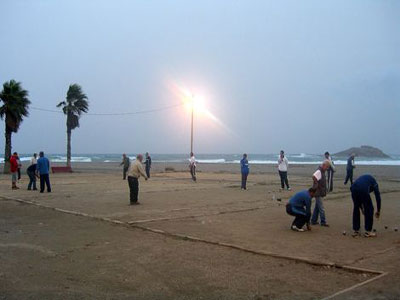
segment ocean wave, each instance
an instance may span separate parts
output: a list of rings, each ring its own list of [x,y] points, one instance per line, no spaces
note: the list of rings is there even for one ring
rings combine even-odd
[[[300,153],[300,154],[287,155],[288,157],[297,158],[304,158],[310,156],[304,153]]]
[[[212,164],[215,163],[213,164],[222,163],[226,163],[226,160],[224,159],[197,159],[195,160],[199,163],[208,163]]]
[[[89,157],[71,157],[71,162],[83,162],[88,163],[92,162],[92,159]],[[67,157],[61,156],[57,156],[59,157],[54,157],[50,158],[50,161],[53,162],[61,163],[63,162],[67,162]]]

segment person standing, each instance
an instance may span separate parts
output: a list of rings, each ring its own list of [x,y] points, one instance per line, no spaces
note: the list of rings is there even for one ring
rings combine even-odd
[[[18,178],[17,177],[18,181],[21,179],[21,165],[22,167],[21,161],[19,157],[19,156],[18,154],[16,158],[17,160],[18,166],[17,170]]]
[[[39,158],[37,161],[37,172],[39,173],[40,179],[40,193],[43,193],[46,185],[47,189],[47,192],[51,193],[51,188],[49,176],[50,164],[49,160],[44,156],[44,152],[42,150],[39,154]]]
[[[148,179],[149,177],[150,179],[150,172],[152,161],[150,156],[148,152],[146,152],[145,168],[146,174]]]
[[[14,152],[10,159],[10,168],[12,183],[12,189],[15,190],[20,188],[18,187],[17,186],[17,180],[18,166],[18,162],[17,158],[18,156],[17,152]]]
[[[352,186],[353,182],[353,171],[355,167],[355,161],[354,163],[355,153],[351,154],[347,161],[346,176],[344,183],[344,185],[346,185],[348,181],[349,179]]]
[[[193,152],[190,153],[189,165],[190,171],[192,178],[192,179],[195,183],[197,179],[196,176],[196,160]]]
[[[323,198],[327,195],[326,180],[326,171],[330,166],[330,162],[326,159],[313,175],[313,187],[316,191],[314,195],[316,201],[313,213],[311,220],[312,225],[318,225],[318,217],[320,217],[320,226],[330,227],[326,222],[325,209],[324,211]]]
[[[136,205],[141,204],[138,202],[139,184],[139,180],[140,176],[143,176],[147,181],[147,175],[146,175],[142,165],[143,157],[140,153],[136,158],[136,161],[131,165],[128,176],[128,182],[130,193],[130,205]]]
[[[249,163],[247,157],[247,153],[243,154],[243,157],[240,162],[241,168],[241,177],[242,179],[241,184],[241,188],[242,190],[246,190],[247,188],[247,179],[249,172]]]
[[[301,191],[295,194],[289,201],[286,206],[286,212],[290,215],[295,217],[294,221],[292,222],[291,229],[295,231],[302,232],[304,231],[303,226],[307,223],[307,230],[311,230],[310,222],[311,212],[311,203],[314,196],[315,191],[312,187],[311,189]]]
[[[330,162],[330,166],[327,170],[327,190],[330,192],[334,191],[333,190],[333,175],[335,171],[335,167],[332,159],[328,151],[326,151],[325,154],[325,159],[329,161]]]
[[[280,154],[278,161],[278,171],[280,176],[281,182],[281,189],[283,190],[286,183],[287,190],[291,190],[291,187],[290,189],[287,176],[288,166],[289,164],[287,159],[284,154],[284,151],[282,150],[281,149]]]
[[[373,191],[375,195],[377,206],[377,212],[375,213],[375,217],[378,218],[380,217],[381,205],[381,198],[378,184],[374,177],[370,175],[366,174],[359,177],[350,188],[352,196],[353,204],[353,236],[360,236],[360,210],[363,212],[365,221],[365,230],[364,237],[376,237],[376,233],[372,232],[373,225],[374,207],[371,199],[370,194]]]
[[[125,153],[122,156],[122,163],[121,161],[120,166],[123,166],[123,180],[126,180],[126,176],[130,166],[130,160]]]
[[[33,190],[37,190],[36,183],[36,178],[37,160],[37,155],[38,154],[34,153],[32,159],[31,157],[30,165],[27,169],[27,173],[30,181],[29,180],[28,188],[26,189],[31,190],[33,187]]]

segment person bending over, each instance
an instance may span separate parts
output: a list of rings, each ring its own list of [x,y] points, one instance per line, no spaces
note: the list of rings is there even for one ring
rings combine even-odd
[[[376,200],[377,206],[377,212],[375,213],[375,217],[378,218],[380,217],[381,205],[381,198],[378,184],[374,177],[370,175],[366,174],[359,177],[350,188],[352,196],[353,204],[353,236],[357,236],[360,235],[360,210],[364,213],[365,226],[365,230],[364,237],[374,237],[377,235],[373,232],[371,232],[373,227],[373,223],[374,207],[370,195],[371,192],[374,192]]]
[[[291,225],[291,229],[295,231],[302,232],[304,231],[303,226],[306,225],[308,230],[311,230],[310,222],[311,212],[311,201],[315,193],[315,189],[311,188],[310,189],[301,191],[295,194],[289,201],[286,206],[286,210],[288,214],[295,217],[295,218]]]

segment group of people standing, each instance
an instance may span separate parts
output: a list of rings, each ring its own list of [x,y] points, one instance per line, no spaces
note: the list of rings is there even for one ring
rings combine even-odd
[[[306,225],[306,230],[311,230],[311,225],[319,225],[329,227],[326,221],[325,211],[323,203],[323,199],[329,190],[332,191],[332,178],[334,170],[334,165],[327,151],[324,161],[313,175],[313,184],[311,188],[296,193],[289,201],[286,206],[286,210],[288,214],[295,217],[291,225],[291,229],[300,232],[306,231],[302,228]],[[376,219],[380,217],[381,205],[381,198],[378,184],[375,178],[369,174],[361,175],[353,184],[354,154],[349,157],[346,170],[347,172],[345,183],[350,179],[351,185],[350,189],[353,202],[353,214],[352,223],[353,230],[352,237],[360,236],[360,212],[364,215],[365,221],[364,229],[365,227],[364,237],[376,237],[376,233],[372,231],[373,225],[374,207],[369,193],[374,192],[377,204],[377,210],[375,214]],[[311,216],[311,210],[312,198],[315,198],[315,207]]]
[[[30,163],[27,169],[27,173],[29,180],[27,190],[37,190],[36,182],[36,178],[40,178],[40,192],[43,193],[46,186],[47,188],[47,192],[51,192],[51,188],[49,175],[50,171],[50,163],[48,159],[44,156],[44,152],[40,151],[38,159],[36,153],[34,153],[30,161]],[[19,189],[17,183],[21,178],[21,170],[22,165],[17,152],[14,152],[10,159],[10,168],[12,183],[12,189],[15,190]]]

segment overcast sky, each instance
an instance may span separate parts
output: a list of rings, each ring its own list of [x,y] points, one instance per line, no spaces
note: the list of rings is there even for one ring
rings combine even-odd
[[[89,97],[91,113],[114,113],[154,109],[176,104],[182,101],[170,86],[180,86],[204,98],[210,111],[218,118],[219,122],[195,113],[195,153],[272,153],[284,149],[289,153],[320,153],[326,150],[333,152],[364,144],[375,146],[389,153],[400,153],[400,1],[214,1],[150,1],[98,1],[64,0],[31,1],[1,0],[0,5],[0,84],[11,79],[19,80],[28,92],[32,107],[55,109],[58,102],[64,100],[69,84],[78,83]],[[153,153],[187,153],[190,148],[190,113],[184,106],[149,114],[125,116],[105,116],[83,115],[80,127],[72,132],[72,153],[131,153],[149,151]],[[54,153],[64,153],[66,137],[65,119],[63,115],[30,109],[30,114],[13,137],[13,150],[24,153],[42,150]],[[4,151],[4,138],[0,138],[0,154]],[[0,130],[4,132],[3,121]]]

